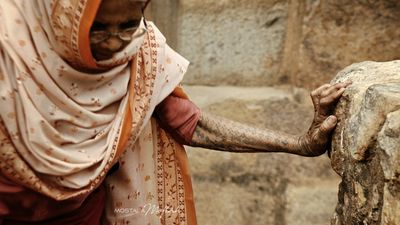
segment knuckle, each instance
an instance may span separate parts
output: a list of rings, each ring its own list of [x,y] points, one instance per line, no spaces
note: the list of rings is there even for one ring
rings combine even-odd
[[[317,91],[315,90],[313,91],[311,91],[310,95],[311,97],[315,97],[317,95]]]
[[[339,88],[339,87],[343,86],[343,83],[338,83],[334,85],[335,88]]]
[[[341,97],[343,93],[339,92],[338,93],[334,93],[336,94],[332,97],[335,99],[337,99]]]
[[[320,134],[324,136],[330,131],[330,127],[326,124],[322,124],[320,128]]]
[[[323,105],[329,105],[333,102],[334,98],[333,96],[328,96],[326,97],[325,97],[320,100],[320,104]]]
[[[333,103],[335,100],[335,96],[329,96],[327,99],[327,100],[329,103]]]
[[[319,106],[325,107],[323,106],[329,105],[329,100],[328,102],[327,98],[323,98],[324,99],[321,99],[319,104],[321,105]]]

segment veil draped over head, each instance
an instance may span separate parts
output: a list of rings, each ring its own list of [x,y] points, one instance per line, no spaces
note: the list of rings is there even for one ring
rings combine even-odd
[[[185,150],[165,132],[151,116],[157,104],[171,93],[184,97],[178,86],[189,63],[166,45],[165,39],[152,22],[142,22],[131,43],[108,60],[95,61],[90,50],[89,32],[101,0],[0,0],[0,7],[0,132],[0,170],[3,175],[16,183],[57,200],[64,200],[86,195],[94,190],[104,181],[108,185],[106,217],[107,223],[124,224],[127,220],[134,224],[196,224],[195,219],[191,185]],[[106,177],[109,170],[118,161],[120,166],[116,172]],[[145,206],[160,209],[156,212],[144,211]]]

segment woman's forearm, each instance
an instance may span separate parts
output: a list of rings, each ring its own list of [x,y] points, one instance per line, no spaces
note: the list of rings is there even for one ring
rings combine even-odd
[[[302,150],[300,137],[270,130],[260,129],[243,124],[220,117],[208,113],[202,112],[201,116],[197,124],[192,140],[192,146],[231,152],[283,152],[301,155],[309,155]]]

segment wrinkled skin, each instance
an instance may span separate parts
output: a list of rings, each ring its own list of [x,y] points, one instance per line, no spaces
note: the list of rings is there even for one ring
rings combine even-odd
[[[238,152],[283,152],[305,156],[317,156],[324,153],[330,140],[331,134],[337,123],[337,118],[331,115],[336,104],[346,88],[351,83],[340,83],[333,86],[326,84],[311,92],[311,96],[314,106],[314,119],[308,132],[304,135],[296,136],[270,130],[264,130],[252,127],[208,114],[203,113],[194,133],[192,143],[195,146],[225,151]]]
[[[137,25],[140,21],[142,16],[142,11],[143,3],[139,2],[135,2],[127,0],[103,0],[98,11],[93,25],[91,30],[105,30],[109,31],[113,33],[118,32],[126,26],[130,26],[136,23]],[[116,36],[112,36],[104,41],[97,44],[92,44],[91,48],[93,56],[98,60],[105,60],[111,58],[113,55],[115,53],[122,50],[129,42],[122,40]]]
[[[346,87],[352,83],[350,81],[345,83],[339,83],[334,85],[326,84],[323,85],[311,92],[311,96],[314,107],[314,118],[309,130],[306,135],[302,136],[300,140],[300,145],[303,150],[310,156],[315,156],[323,154],[326,150],[330,140],[332,132],[336,125],[337,121],[336,116],[332,115],[334,109],[339,99],[344,92]]]

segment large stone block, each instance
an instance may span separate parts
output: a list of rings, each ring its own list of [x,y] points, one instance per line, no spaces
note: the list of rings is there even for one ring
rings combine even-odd
[[[382,62],[365,62],[352,65],[339,73],[333,82],[341,81],[350,79],[354,82],[346,91],[340,101],[336,111],[339,121],[333,137],[331,156],[333,169],[343,178],[339,188],[339,200],[331,225],[382,224],[389,225],[400,224],[400,86],[400,61]]]
[[[280,57],[285,31],[287,12],[287,1],[267,0],[257,0],[249,2],[248,0],[204,1],[185,0],[180,2],[178,27],[177,32],[177,51],[192,62],[185,78],[186,84],[207,85],[243,85],[248,86],[271,85],[277,83]]]
[[[294,74],[294,84],[304,87],[313,88],[321,84],[330,81],[333,75],[352,63],[370,60],[375,61],[386,61],[399,59],[400,55],[400,29],[398,29],[400,22],[400,1],[396,0],[377,0],[373,1],[365,0],[354,1],[350,0],[326,0],[322,1],[306,0],[301,38],[302,39],[298,55],[298,72]]]
[[[268,224],[275,225],[327,225],[337,199],[338,176],[330,169],[330,160],[326,155],[316,158],[306,158],[292,155],[275,153],[267,154],[258,153],[254,154],[238,154],[226,152],[221,152],[198,148],[189,148],[188,152],[192,175],[197,213],[199,224],[260,225]],[[264,128],[277,130],[295,134],[306,132],[312,120],[313,112],[312,104],[308,92],[303,89],[279,88],[248,88],[226,87],[207,87],[195,86],[185,88],[194,102],[204,110],[241,122]]]
[[[287,206],[287,216],[286,220],[288,225],[303,225],[307,224],[320,225],[324,225],[329,224],[329,219],[333,213],[327,211],[334,206],[337,201],[337,191],[334,187],[338,184],[337,179],[330,180],[325,178],[319,179],[314,178],[312,179],[303,178],[303,180],[292,185],[289,185],[287,192],[287,199],[289,199]]]

